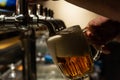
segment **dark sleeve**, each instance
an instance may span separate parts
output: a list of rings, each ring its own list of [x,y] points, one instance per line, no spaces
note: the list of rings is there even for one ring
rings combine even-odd
[[[109,49],[111,52],[109,55],[103,55],[102,58],[102,74],[101,72],[102,76],[103,76],[107,79],[105,80],[120,80],[120,76],[119,78],[120,74],[119,75],[120,70],[119,67],[120,69],[120,43],[119,42],[115,42],[113,41],[111,42],[110,42],[106,45]]]

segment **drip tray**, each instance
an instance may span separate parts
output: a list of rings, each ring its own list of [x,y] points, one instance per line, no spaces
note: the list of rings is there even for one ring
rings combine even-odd
[[[37,64],[37,80],[66,80],[62,75],[56,66],[57,65],[51,64]]]

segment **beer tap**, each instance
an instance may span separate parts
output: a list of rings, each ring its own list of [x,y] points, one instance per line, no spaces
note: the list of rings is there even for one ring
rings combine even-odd
[[[23,80],[36,80],[36,59],[35,52],[36,54],[35,49],[36,51],[35,41],[36,37],[35,39],[35,31],[32,25],[31,26],[31,22],[33,22],[31,19],[31,18],[28,13],[28,2],[30,1],[26,0],[21,0],[20,3],[21,3],[20,6],[21,4],[20,10],[20,14],[24,15],[23,16],[20,21],[21,21],[20,26],[21,26],[26,29],[21,30],[21,39],[23,47],[24,53],[24,58],[22,63],[23,65]]]
[[[29,15],[31,18],[31,22],[32,22],[36,23],[38,20],[37,9],[38,11],[37,4],[36,3],[28,6],[32,7],[31,8],[29,14]]]
[[[49,9],[49,15],[51,19],[54,19],[54,16],[53,18],[54,14],[53,10]]]
[[[43,5],[38,4],[38,15],[39,19],[45,20],[44,8]]]
[[[46,14],[46,18],[47,20],[51,20],[51,14],[50,16],[51,10],[49,9],[47,9]]]

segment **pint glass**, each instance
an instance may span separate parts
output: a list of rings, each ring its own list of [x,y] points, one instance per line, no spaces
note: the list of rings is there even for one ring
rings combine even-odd
[[[63,74],[64,75],[68,78],[71,79],[77,79],[82,77],[86,74],[92,71],[93,69],[93,57],[92,57],[90,48],[88,43],[82,31],[82,30],[79,25],[75,25],[77,26],[74,26],[67,28],[63,30],[58,33],[57,34],[57,35],[50,37],[47,42],[49,51],[52,57],[54,62],[58,67]]]

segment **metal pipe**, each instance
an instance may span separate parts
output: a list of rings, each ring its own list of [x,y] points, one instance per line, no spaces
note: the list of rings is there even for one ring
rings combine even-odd
[[[28,30],[23,31],[21,37],[22,35],[22,39],[25,53],[24,55],[23,64],[23,74],[24,80],[36,80],[36,63],[35,59],[36,61],[35,54],[35,40],[34,35],[35,37],[34,33],[35,33],[31,27],[30,29],[28,24],[30,19],[28,12],[28,6],[29,0],[21,0],[20,5],[21,6],[20,11],[22,15],[23,13],[24,19],[23,17],[22,25],[28,28]]]

